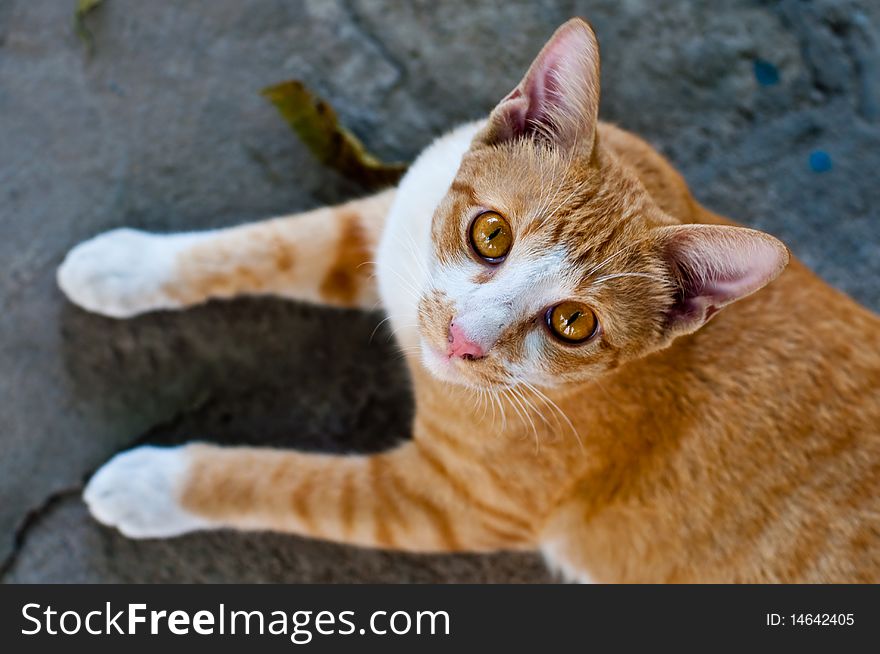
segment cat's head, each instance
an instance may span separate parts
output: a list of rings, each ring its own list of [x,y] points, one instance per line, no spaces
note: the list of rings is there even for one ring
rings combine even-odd
[[[772,236],[744,228],[710,225],[681,225],[659,208],[636,177],[604,149],[598,137],[599,53],[594,33],[586,22],[576,18],[563,25],[544,47],[519,85],[498,104],[468,150],[449,192],[434,214],[432,228],[431,282],[418,304],[424,364],[441,379],[473,386],[510,386],[523,382],[548,386],[591,378],[632,359],[668,346],[676,337],[698,330],[717,310],[763,287],[780,273],[788,261],[788,250]]]

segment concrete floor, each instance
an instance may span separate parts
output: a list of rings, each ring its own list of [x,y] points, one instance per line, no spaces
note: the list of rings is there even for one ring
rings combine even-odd
[[[201,534],[163,542],[130,542],[90,520],[79,497],[83,480],[113,453],[141,442],[172,443],[195,438],[330,450],[378,449],[405,435],[411,407],[404,374],[386,331],[369,341],[380,316],[349,314],[269,299],[216,303],[182,314],[154,314],[123,323],[91,316],[65,303],[54,283],[54,270],[71,245],[121,224],[156,230],[189,230],[229,225],[342,200],[362,191],[316,164],[258,93],[263,86],[298,77],[331,101],[344,119],[380,156],[409,159],[434,136],[458,122],[482,115],[514,85],[553,28],[575,13],[591,19],[603,47],[603,117],[648,137],[682,170],[699,198],[715,210],[776,234],[826,280],[880,310],[880,4],[867,0],[668,2],[645,0],[474,2],[186,0],[109,0],[89,18],[96,49],[91,57],[72,31],[72,2],[0,1],[0,321],[0,557],[3,581],[550,581],[538,557],[523,555],[426,557],[372,552],[277,535]],[[830,155],[831,170],[816,172],[820,152]]]

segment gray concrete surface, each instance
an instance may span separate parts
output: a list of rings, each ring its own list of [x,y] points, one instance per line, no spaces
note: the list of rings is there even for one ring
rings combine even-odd
[[[178,442],[194,438],[335,450],[378,449],[404,435],[411,408],[405,377],[386,332],[369,342],[379,315],[349,315],[270,299],[216,303],[182,314],[157,314],[122,323],[89,315],[65,303],[54,284],[54,270],[68,248],[99,231],[123,225],[166,231],[223,226],[345,199],[359,189],[316,164],[257,93],[265,85],[296,76],[332,101],[343,118],[372,148],[387,158],[410,158],[434,136],[457,122],[481,115],[510,89],[554,27],[573,14],[592,20],[603,47],[603,116],[647,137],[679,165],[701,200],[720,212],[773,232],[826,279],[875,309],[880,308],[880,52],[880,5],[872,0],[681,2],[630,0],[494,2],[454,1],[108,0],[89,20],[96,48],[91,58],[71,31],[73,1],[0,0],[0,530],[1,579],[8,582],[63,581],[537,581],[550,579],[537,557],[523,555],[424,557],[372,552],[273,535],[209,534],[162,542],[130,542],[90,521],[78,496],[84,478],[113,453],[139,442]],[[818,174],[808,164],[815,150],[831,155],[832,169]]]

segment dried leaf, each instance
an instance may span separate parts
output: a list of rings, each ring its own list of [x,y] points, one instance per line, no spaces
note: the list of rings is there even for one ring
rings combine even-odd
[[[94,38],[92,33],[86,24],[85,19],[90,13],[103,3],[104,0],[77,0],[77,5],[74,17],[74,27],[77,34],[85,45],[89,55],[93,54],[94,50]]]
[[[385,163],[367,151],[363,143],[352,133],[339,123],[336,113],[328,103],[311,92],[299,81],[291,80],[264,89],[261,94],[272,102],[285,120],[320,162],[335,169],[343,175],[368,187],[378,187],[392,185],[398,181],[408,167],[401,163]]]

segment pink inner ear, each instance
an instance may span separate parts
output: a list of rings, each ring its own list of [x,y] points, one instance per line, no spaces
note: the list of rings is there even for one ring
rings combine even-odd
[[[570,43],[571,39],[564,35],[548,44],[537,63],[537,69],[525,79],[524,83],[528,97],[528,107],[525,118],[525,128],[531,125],[549,124],[553,122],[553,112],[566,111],[564,104],[566,99],[559,84],[566,54],[569,58],[577,57],[577,43]],[[565,48],[570,50],[567,54]]]
[[[778,240],[755,230],[735,227],[700,225],[689,225],[669,228],[670,236],[667,241],[667,254],[678,274],[681,285],[681,296],[669,315],[673,322],[705,321],[721,308],[758,290],[778,276],[788,262],[788,251]]]
[[[597,117],[599,76],[598,47],[591,29],[585,22],[574,18],[560,28],[542,50],[519,85],[498,105],[492,117],[504,126],[494,134],[502,140],[530,134],[541,135],[561,140],[571,140],[573,131],[582,131],[584,136],[593,134]]]

